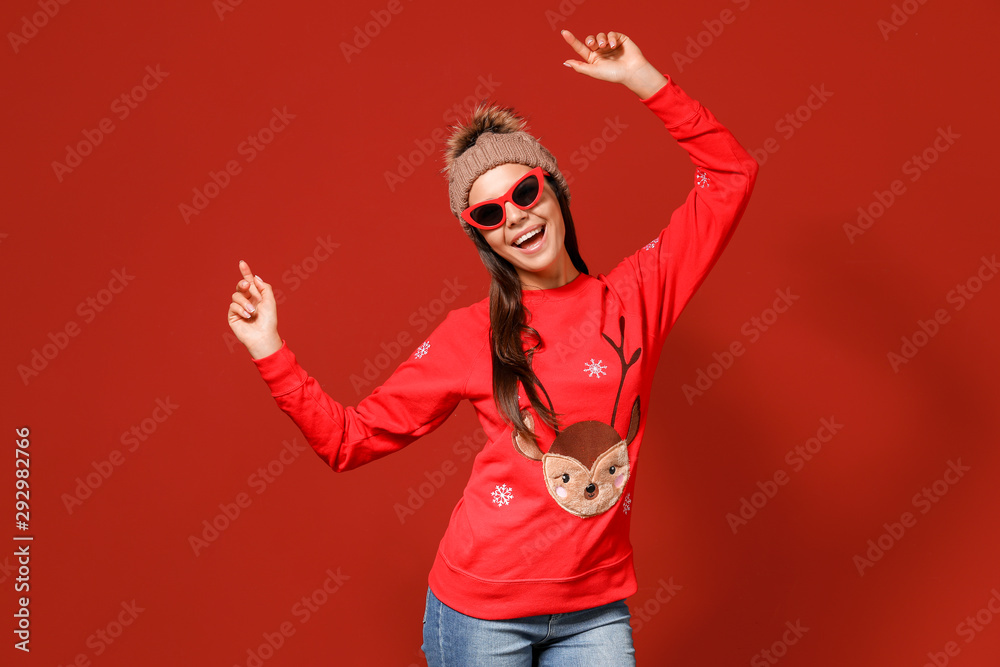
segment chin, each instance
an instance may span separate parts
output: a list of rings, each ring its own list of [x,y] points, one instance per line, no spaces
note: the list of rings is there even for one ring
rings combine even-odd
[[[538,270],[550,264],[555,258],[557,254],[551,245],[540,252],[527,256],[513,246],[507,255],[507,259],[515,266],[530,270]]]

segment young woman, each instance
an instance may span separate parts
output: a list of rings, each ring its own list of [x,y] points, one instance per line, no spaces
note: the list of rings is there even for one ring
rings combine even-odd
[[[583,60],[566,61],[576,71],[599,80],[621,84],[637,95],[688,153],[695,167],[692,190],[661,232],[605,275],[591,276],[579,252],[568,187],[556,161],[509,108],[480,105],[466,126],[454,128],[445,155],[451,210],[474,243],[492,278],[489,298],[450,313],[379,388],[352,408],[338,403],[300,366],[279,333],[272,287],[240,262],[241,279],[228,310],[229,325],[247,349],[280,408],[294,420],[317,453],[337,471],[349,470],[398,450],[441,425],[463,399],[472,402],[489,441],[475,459],[467,487],[454,509],[430,573],[424,621],[424,651],[430,665],[627,665],[635,664],[626,598],[637,591],[629,532],[638,459],[653,376],[665,337],[724,249],[744,211],[755,182],[758,165],[714,116],[645,60],[635,43],[619,31],[590,35],[582,42],[565,30],[562,36]],[[630,233],[629,221],[619,217],[588,222],[591,238]],[[664,218],[661,202],[650,196],[650,214]]]

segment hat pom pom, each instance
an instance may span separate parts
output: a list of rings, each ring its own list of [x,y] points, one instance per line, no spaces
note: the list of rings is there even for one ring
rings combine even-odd
[[[525,131],[527,123],[510,107],[504,107],[494,103],[481,102],[477,108],[473,111],[469,120],[465,125],[456,126],[448,140],[445,152],[446,171],[450,168],[455,159],[474,145],[481,135],[488,132],[500,134]]]

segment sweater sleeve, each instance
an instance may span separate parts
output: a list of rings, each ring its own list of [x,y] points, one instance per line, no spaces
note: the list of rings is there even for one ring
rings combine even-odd
[[[670,133],[688,153],[694,166],[693,187],[682,204],[674,210],[667,224],[657,237],[623,261],[609,273],[608,280],[622,295],[627,302],[638,308],[651,328],[654,340],[662,341],[725,248],[745,210],[756,180],[758,164],[711,112],[687,94],[666,74],[667,83],[649,97],[641,100],[663,122]]]
[[[411,350],[388,379],[354,407],[343,405],[325,392],[316,380],[303,369],[283,338],[281,348],[272,354],[253,361],[279,407],[294,421],[316,453],[338,472],[352,469],[390,454],[440,426],[453,412],[465,394],[465,385],[471,372],[470,339],[466,333],[464,342],[454,329],[453,310],[416,349]]]

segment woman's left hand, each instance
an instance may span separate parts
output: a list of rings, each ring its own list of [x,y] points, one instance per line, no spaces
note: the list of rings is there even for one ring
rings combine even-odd
[[[622,33],[613,31],[601,32],[596,35],[588,35],[582,43],[568,30],[560,31],[565,40],[584,60],[568,60],[564,62],[576,71],[600,80],[624,84],[633,89],[632,83],[643,78],[647,78],[652,67],[632,40]]]

